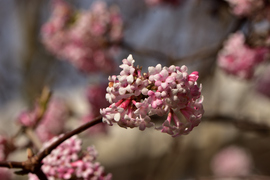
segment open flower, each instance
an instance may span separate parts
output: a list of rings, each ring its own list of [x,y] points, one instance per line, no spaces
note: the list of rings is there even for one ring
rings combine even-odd
[[[107,89],[106,99],[112,104],[108,107],[100,110],[100,112],[103,117],[103,121],[111,125],[116,122],[120,127],[128,128],[139,127],[140,130],[144,130],[147,127],[151,127],[155,125],[151,120],[150,116],[155,115],[163,116],[167,114],[167,118],[161,127],[156,128],[173,136],[177,136],[183,134],[188,134],[194,127],[198,125],[204,112],[202,104],[201,86],[197,86],[198,72],[194,72],[189,75],[186,66],[179,67],[173,65],[169,67],[163,67],[159,64],[155,67],[148,67],[148,73],[142,73],[140,68],[133,65],[135,61],[130,54],[128,58],[123,60],[123,64],[119,67],[123,69],[118,76],[113,75],[109,77],[109,85]],[[183,114],[186,120],[180,120],[179,113]]]

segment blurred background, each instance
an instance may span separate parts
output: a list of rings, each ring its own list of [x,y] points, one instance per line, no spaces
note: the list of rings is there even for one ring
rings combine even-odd
[[[185,65],[189,68],[189,72],[199,71],[199,81],[202,85],[203,104],[205,112],[201,124],[189,134],[174,138],[151,128],[144,131],[137,129],[124,129],[115,125],[106,129],[106,133],[82,135],[84,146],[95,145],[99,153],[98,159],[105,168],[105,172],[112,172],[114,180],[169,180],[202,179],[220,179],[229,176],[235,177],[230,179],[270,179],[270,136],[269,132],[270,98],[256,91],[255,86],[258,79],[254,78],[250,80],[242,79],[226,73],[217,66],[217,55],[223,44],[230,34],[239,30],[245,31],[248,23],[246,17],[234,16],[228,2],[221,0],[182,0],[177,3],[173,2],[157,4],[148,4],[142,0],[135,1],[129,0],[110,0],[104,1],[109,5],[114,5],[118,7],[123,20],[123,42],[117,48],[117,53],[112,57],[116,67],[113,72],[88,74],[80,71],[68,61],[61,60],[46,49],[41,41],[41,27],[50,17],[52,10],[51,6],[52,2],[45,0],[0,0],[0,115],[0,133],[10,137],[19,130],[17,119],[21,112],[33,107],[34,103],[44,86],[49,86],[55,97],[63,100],[68,108],[69,117],[65,125],[67,130],[76,128],[81,122],[80,118],[88,116],[91,106],[86,96],[88,87],[93,84],[106,83],[108,75],[117,74],[121,71],[118,67],[123,59],[132,54],[136,65],[141,65],[146,72],[148,66],[159,64],[166,66],[173,64],[178,66]],[[69,0],[70,5],[77,9],[88,10],[93,0]],[[25,159],[25,150],[19,150],[10,154],[8,159],[12,160]],[[255,77],[260,76],[269,63],[265,61],[256,68]],[[13,179],[27,179],[27,176],[14,175]],[[26,140],[22,138],[16,143],[21,144]]]

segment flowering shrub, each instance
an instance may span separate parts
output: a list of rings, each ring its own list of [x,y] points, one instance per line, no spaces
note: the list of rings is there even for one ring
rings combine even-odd
[[[123,64],[119,66],[123,69],[118,76],[113,75],[109,77],[109,85],[107,89],[106,99],[112,104],[107,108],[101,109],[100,112],[103,117],[103,121],[111,125],[116,122],[120,127],[128,128],[139,127],[140,130],[144,130],[147,127],[155,126],[150,117],[155,114],[161,116],[168,114],[165,121],[159,129],[173,136],[177,136],[183,134],[187,134],[196,126],[200,123],[202,115],[204,113],[202,104],[201,89],[197,84],[198,72],[193,72],[189,75],[186,66],[179,67],[173,65],[169,67],[163,67],[159,64],[155,67],[148,67],[148,73],[142,73],[140,68],[133,65],[135,61],[130,54],[128,58],[123,60]],[[180,121],[179,117],[177,115],[180,111],[186,118],[187,122]]]
[[[95,72],[102,71],[109,72],[114,69],[114,63],[110,56],[112,55],[110,52],[112,43],[114,44],[118,42],[122,39],[122,20],[116,7],[107,7],[105,3],[101,1],[94,2],[89,10],[85,11],[75,11],[65,2],[61,0],[55,0],[53,6],[53,12],[49,21],[43,25],[41,34],[42,36],[42,41],[48,50],[60,58],[68,61],[83,72]]]
[[[45,158],[43,160],[42,170],[50,180],[53,180],[59,178],[64,179],[77,178],[75,179],[92,180],[94,179],[99,180],[111,180],[111,174],[106,175],[103,168],[100,163],[96,162],[97,152],[93,146],[88,147],[86,152],[82,152],[82,142],[77,136],[73,136],[65,141],[55,149]],[[47,147],[58,139],[58,137],[53,137],[49,142],[45,143],[43,148]],[[38,180],[35,174],[29,174],[29,180]]]
[[[218,65],[225,71],[230,74],[232,74],[241,78],[248,79],[252,78],[253,76],[255,66],[262,62],[263,61],[268,50],[265,48],[260,47],[254,48],[252,48],[245,44],[245,38],[243,34],[244,33],[238,32],[236,33],[231,35],[228,40],[224,43],[224,45],[223,49],[219,52],[218,57]]]

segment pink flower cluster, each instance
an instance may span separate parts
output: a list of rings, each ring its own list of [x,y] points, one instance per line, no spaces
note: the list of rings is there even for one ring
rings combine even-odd
[[[232,5],[233,10],[232,10],[235,15],[242,16],[247,16],[251,14],[255,11],[264,6],[264,0],[226,0],[230,5],[231,7]]]
[[[121,40],[123,35],[123,24],[122,19],[116,7],[107,7],[105,3],[101,1],[94,2],[89,10],[85,11],[75,11],[65,2],[61,0],[55,0],[54,3],[52,15],[49,21],[43,25],[41,33],[42,37],[42,41],[48,50],[60,58],[68,61],[83,72],[95,72],[100,71],[111,72],[114,68],[113,59],[110,58],[113,53],[112,52],[111,43],[115,44]]]
[[[51,99],[49,103],[46,111],[43,118],[39,123],[36,129],[35,130],[37,135],[40,139],[43,142],[47,141],[56,135],[58,135],[63,132],[64,128],[64,125],[68,115],[68,109],[66,105],[62,100],[58,99]],[[38,109],[40,109],[37,104],[34,109],[35,110],[22,112],[18,119],[18,122],[22,125],[27,127],[31,127],[37,122]]]
[[[197,86],[198,72],[187,73],[187,66],[178,67],[173,65],[169,67],[163,67],[159,64],[155,67],[148,67],[148,73],[142,73],[140,68],[133,65],[135,62],[131,54],[128,58],[123,60],[123,64],[119,67],[123,69],[118,76],[114,75],[109,77],[109,85],[107,89],[106,99],[112,104],[108,107],[100,110],[100,112],[103,117],[103,121],[110,125],[116,123],[120,126],[125,128],[130,127],[130,128],[137,127],[141,130],[143,130],[147,127],[151,127],[155,125],[151,120],[150,116],[155,115],[163,116],[167,114],[167,118],[160,128],[156,128],[173,136],[177,136],[183,134],[187,134],[196,126],[200,123],[202,116],[204,112],[202,104],[203,99],[201,95],[201,86]],[[180,121],[179,116],[180,112],[184,115],[186,121]]]
[[[12,180],[12,175],[10,170],[6,168],[0,167],[0,178],[4,180]]]
[[[87,88],[87,94],[86,94],[88,102],[90,106],[88,115],[84,117],[83,116],[82,122],[85,123],[91,121],[96,117],[100,115],[100,108],[103,108],[109,106],[109,104],[106,100],[105,98],[106,90],[106,86],[108,85],[102,84],[99,84],[95,85],[91,85],[91,86]],[[106,133],[107,131],[107,129],[108,125],[104,123],[99,123],[88,130],[86,131],[90,134],[95,135],[93,134]]]
[[[215,155],[212,161],[211,166],[213,172],[215,176],[222,177],[244,176],[250,175],[252,167],[252,161],[250,155],[242,148],[235,146],[230,146],[223,149]]]
[[[155,6],[163,3],[173,5],[179,5],[182,0],[145,0],[145,3],[150,6]]]
[[[266,55],[268,51],[267,49],[262,47],[252,48],[245,44],[245,38],[243,33],[239,32],[236,33],[231,35],[228,40],[224,43],[224,45],[223,49],[219,52],[218,57],[218,66],[222,68],[225,71],[230,74],[232,74],[241,78],[248,79],[252,78],[253,76],[255,66],[264,61]]]
[[[103,168],[100,163],[96,162],[97,152],[93,146],[88,147],[86,152],[82,152],[82,142],[77,136],[73,136],[64,142],[55,149],[46,157],[43,160],[42,170],[50,180],[61,179],[70,179],[70,178],[86,180],[110,180],[112,176],[111,174],[106,175]],[[44,148],[48,147],[52,143],[56,141],[59,137],[55,137],[48,142],[44,144]],[[29,180],[38,180],[35,174],[29,174]]]

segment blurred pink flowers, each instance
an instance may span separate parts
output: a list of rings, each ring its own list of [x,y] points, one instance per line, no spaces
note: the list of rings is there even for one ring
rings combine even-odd
[[[226,0],[230,5],[231,7],[232,5],[233,10],[232,10],[235,15],[242,16],[247,16],[251,14],[256,10],[257,10],[265,5],[264,4],[263,0]]]
[[[224,45],[223,49],[219,52],[218,57],[218,66],[228,73],[240,77],[240,78],[249,79],[253,77],[254,70],[255,66],[264,61],[266,53],[269,52],[267,48],[258,47],[256,48],[252,48],[248,47],[245,43],[245,38],[243,33],[239,32],[236,33],[231,35],[228,40],[224,43]]]
[[[100,164],[101,163],[96,162],[97,152],[93,146],[89,146],[86,151],[82,151],[82,142],[77,136],[73,136],[65,141],[55,149],[46,157],[43,160],[42,170],[50,180],[59,179],[68,179],[72,178],[86,180],[110,180],[112,176],[111,174],[105,174],[104,169]],[[54,137],[48,142],[44,143],[43,149],[47,147],[52,143],[56,141],[60,137]],[[29,174],[29,180],[38,180],[35,174]]]
[[[116,44],[121,41],[123,34],[123,23],[117,7],[107,7],[105,3],[101,1],[97,1],[93,3],[89,10],[85,11],[75,11],[65,2],[61,0],[55,0],[53,6],[53,11],[50,19],[47,23],[43,25],[41,32],[42,37],[42,41],[49,51],[57,56],[61,59],[69,61],[77,68],[84,72],[96,72],[100,71],[107,72],[111,72],[115,66],[112,58],[111,57],[112,44]]]
[[[47,141],[56,135],[58,135],[63,132],[65,123],[68,116],[68,109],[64,101],[54,98],[56,99],[51,99],[48,105],[47,109],[44,115],[42,120],[39,123],[35,131],[40,140],[43,142]],[[39,109],[36,104],[34,110],[30,111],[26,111],[22,112],[18,119],[18,122],[22,125],[27,127],[31,127],[35,124],[37,123],[37,109]]]
[[[109,106],[109,104],[107,100],[105,98],[107,84],[96,84],[96,85],[92,85],[87,88],[86,96],[90,106],[88,114],[84,117],[82,118],[82,122],[85,123],[91,121],[96,117],[100,116],[100,108],[104,108],[108,106]],[[87,130],[88,133],[92,135],[97,134],[103,133],[107,133],[107,131],[108,125],[104,123],[99,123],[92,127]]]
[[[222,150],[215,155],[212,161],[211,166],[213,172],[215,176],[223,177],[242,176],[250,175],[251,171],[252,163],[251,158],[245,150],[239,147],[235,146],[231,146]]]
[[[198,125],[204,112],[202,104],[201,87],[197,86],[198,72],[194,72],[189,75],[186,66],[179,67],[173,65],[169,67],[163,67],[159,64],[155,67],[148,67],[148,73],[142,73],[140,68],[133,65],[135,61],[130,54],[128,58],[123,60],[123,64],[119,67],[123,69],[118,76],[113,75],[109,77],[109,85],[107,89],[106,99],[112,104],[107,108],[101,109],[100,112],[103,117],[103,121],[111,125],[116,122],[120,127],[128,128],[139,127],[140,130],[144,130],[145,128],[154,126],[154,124],[149,116],[156,115],[162,116],[168,114],[167,119],[158,129],[173,136],[177,136],[183,134],[188,134],[194,127]],[[187,121],[180,121],[178,116],[181,111]]]

